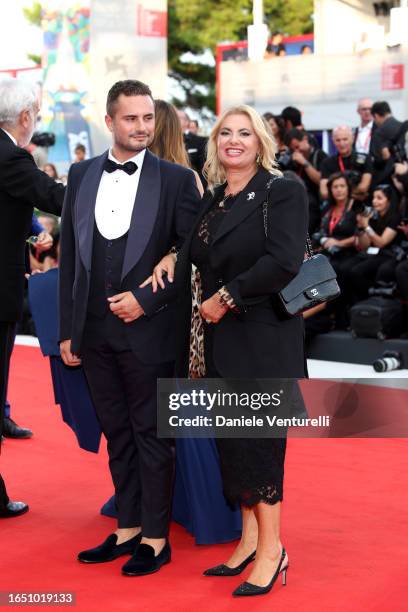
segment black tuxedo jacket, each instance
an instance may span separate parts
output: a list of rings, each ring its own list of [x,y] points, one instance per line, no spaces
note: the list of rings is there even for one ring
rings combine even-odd
[[[1,228],[0,251],[0,321],[15,322],[20,318],[22,312],[25,266],[25,243],[29,235],[34,206],[44,211],[60,216],[63,202],[65,188],[49,177],[37,167],[32,156],[25,150],[15,145],[5,132],[0,128],[0,214]]]
[[[130,225],[122,271],[122,291],[132,291],[146,314],[130,324],[123,323],[132,349],[142,362],[152,364],[174,360],[175,341],[174,316],[176,291],[174,285],[168,283],[165,290],[159,289],[155,295],[150,285],[142,290],[138,287],[152,272],[153,268],[173,246],[180,246],[189,232],[200,205],[200,199],[193,172],[181,166],[161,160],[147,150],[145,155]],[[60,325],[59,340],[70,339],[73,353],[80,354],[89,293],[96,198],[100,180],[108,152],[100,156],[74,165],[70,169],[62,219],[59,296]]]
[[[305,188],[299,182],[282,178],[271,181],[271,174],[262,168],[248,184],[221,223],[211,243],[210,265],[219,286],[226,285],[241,313],[228,311],[214,328],[213,358],[217,371],[224,377],[290,377],[299,378],[305,376],[305,368],[302,317],[287,318],[279,309],[277,293],[289,283],[297,274],[304,258],[308,220],[308,202]],[[212,205],[213,197],[208,191],[203,200],[202,211],[179,255],[176,270],[176,282],[179,289],[179,294],[176,372],[178,376],[187,376],[188,369],[191,299],[189,288],[190,270],[190,247],[202,218]],[[270,190],[267,220],[269,236],[265,236],[263,205]]]

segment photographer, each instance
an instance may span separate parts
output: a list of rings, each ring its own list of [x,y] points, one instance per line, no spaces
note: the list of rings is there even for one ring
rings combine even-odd
[[[320,230],[312,236],[316,251],[319,244],[323,253],[330,258],[331,263],[336,272],[341,294],[329,307],[330,311],[335,310],[336,328],[346,328],[348,323],[346,314],[347,296],[344,290],[344,280],[347,269],[352,265],[353,259],[356,255],[355,244],[356,217],[353,207],[353,201],[351,197],[351,184],[347,176],[342,173],[335,173],[327,181],[328,196],[328,206],[323,214]]]
[[[307,133],[303,130],[294,127],[287,133],[285,141],[289,148],[289,153],[280,157],[279,164],[283,170],[289,169],[294,171],[303,180],[308,194],[309,204],[309,234],[317,231],[320,225],[321,217],[320,207],[319,188],[321,176],[320,170],[323,162],[328,156],[321,149],[313,146]]]
[[[399,121],[393,116],[389,104],[385,101],[374,102],[372,109],[372,114],[377,129],[373,135],[372,144],[372,151],[374,162],[374,185],[386,182],[391,182],[391,178],[394,172],[394,164],[403,162],[407,160],[407,153],[405,143],[405,138],[408,127],[408,122],[403,123]]]
[[[356,214],[357,226],[357,248],[365,253],[358,254],[355,264],[349,271],[349,280],[353,294],[357,300],[366,299],[370,287],[377,281],[382,280],[388,281],[393,275],[398,259],[399,251],[398,247],[401,237],[398,231],[401,220],[400,214],[392,202],[392,188],[388,185],[379,185],[374,189],[372,201],[372,210],[362,210]]]
[[[333,130],[332,138],[337,150],[337,154],[329,157],[323,161],[321,168],[322,177],[320,183],[320,192],[323,199],[328,199],[328,179],[333,173],[340,172],[347,175],[350,181],[352,188],[352,195],[354,199],[362,201],[367,200],[372,177],[372,164],[369,156],[362,153],[356,153],[353,149],[353,134],[351,128],[344,126],[339,126]]]

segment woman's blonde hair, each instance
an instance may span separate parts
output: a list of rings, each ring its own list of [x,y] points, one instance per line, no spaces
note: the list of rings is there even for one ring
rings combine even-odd
[[[184,144],[182,128],[176,110],[174,106],[158,98],[155,102],[155,128],[154,137],[149,149],[160,158],[190,168],[189,158]]]
[[[217,149],[217,140],[222,125],[227,116],[239,114],[246,115],[249,119],[252,125],[254,131],[259,140],[260,149],[257,160],[258,166],[263,168],[273,174],[281,176],[281,172],[278,167],[275,157],[277,152],[277,145],[270,131],[266,127],[262,118],[254,109],[247,105],[240,105],[231,108],[224,112],[217,121],[209,137],[207,152],[207,158],[203,169],[203,173],[207,180],[209,189],[213,191],[216,186],[225,182],[226,176],[224,168],[220,162]]]

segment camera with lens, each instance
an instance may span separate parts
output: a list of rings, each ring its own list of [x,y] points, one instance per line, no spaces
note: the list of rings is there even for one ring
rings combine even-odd
[[[324,245],[329,238],[321,229],[319,232],[315,232],[311,235],[313,248],[320,247],[325,250],[331,255],[333,255],[341,251],[341,247],[334,245],[326,249]]]
[[[357,214],[361,215],[365,217],[373,217],[374,213],[374,209],[372,207],[368,206],[362,202],[357,200],[355,201],[354,201],[351,208],[354,213]]]
[[[378,281],[375,287],[370,287],[368,291],[370,296],[393,297],[397,294],[397,284],[394,282],[390,282]]]
[[[314,232],[311,236],[312,244],[313,248],[316,248],[321,246],[321,239],[326,237],[326,234],[321,230]]]
[[[297,163],[293,160],[292,156],[292,152],[289,150],[281,154],[280,155],[277,161],[282,171],[289,170],[296,171],[297,167]]]
[[[44,147],[50,147],[55,145],[55,134],[50,132],[34,132],[34,133],[31,139],[31,143],[37,146]]]
[[[399,143],[395,143],[390,149],[391,154],[394,159],[395,163],[402,163],[406,161],[408,161],[406,148],[403,144]]]
[[[407,253],[402,246],[398,245],[392,245],[391,250],[390,248],[391,253],[394,258],[398,263],[405,259],[407,257]]]
[[[402,354],[396,351],[385,351],[382,355],[382,357],[374,361],[373,367],[376,372],[385,372],[403,368],[403,363]]]
[[[350,183],[353,188],[359,185],[359,184],[361,180],[362,173],[356,170],[346,170],[345,173],[350,182]]]

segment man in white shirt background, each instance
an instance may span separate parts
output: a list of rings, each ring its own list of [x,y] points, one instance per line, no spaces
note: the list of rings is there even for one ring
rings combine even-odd
[[[171,557],[168,535],[173,472],[173,453],[169,441],[156,438],[156,378],[172,376],[175,346],[174,327],[176,290],[168,281],[164,290],[153,294],[151,286],[140,287],[156,265],[173,246],[180,247],[191,227],[200,202],[193,171],[161,160],[146,150],[154,135],[154,103],[149,87],[138,81],[128,80],[116,83],[108,93],[106,123],[113,136],[113,146],[101,156],[73,165],[70,170],[61,226],[60,288],[60,338],[61,356],[67,365],[75,366],[82,362],[96,410],[108,443],[109,465],[114,485],[119,528],[99,546],[82,551],[77,558],[84,563],[101,563],[126,555],[132,555],[121,570],[126,575],[145,575],[159,570]]]
[[[371,141],[373,130],[375,128],[371,111],[373,103],[372,99],[365,98],[359,100],[357,110],[360,117],[360,125],[356,128],[355,135],[355,140],[354,147],[357,153],[369,154]]]

